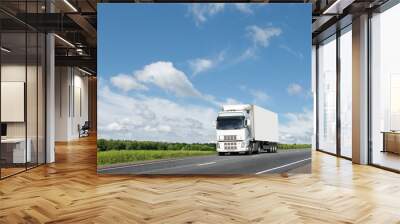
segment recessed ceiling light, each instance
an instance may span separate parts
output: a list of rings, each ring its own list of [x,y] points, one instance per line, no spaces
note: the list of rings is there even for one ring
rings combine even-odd
[[[63,0],[65,4],[67,4],[74,12],[78,12],[78,10],[67,0]]]
[[[324,11],[322,14],[342,14],[344,9],[353,3],[356,0],[336,0],[325,10]]]
[[[7,53],[10,53],[12,51],[4,47],[1,47],[1,51],[3,51]]]
[[[62,37],[56,34],[53,35],[68,45],[73,48],[75,48],[75,44],[74,46],[73,44]]]
[[[94,75],[93,74],[85,70],[80,68],[81,67],[77,67],[78,69],[79,70],[84,73],[90,76]]]

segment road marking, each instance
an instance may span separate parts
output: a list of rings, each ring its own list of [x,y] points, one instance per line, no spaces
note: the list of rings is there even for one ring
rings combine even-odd
[[[275,170],[285,167],[289,166],[302,162],[309,160],[311,160],[311,156],[310,158],[305,159],[294,162],[287,164],[277,167],[273,168],[258,172],[255,174],[260,174]]]
[[[123,166],[112,167],[106,168],[101,168],[97,170],[99,171],[104,171],[117,169],[133,167],[148,165],[156,164],[166,162],[171,162],[184,160],[190,158],[181,158],[179,159],[168,159],[161,161],[147,162],[149,163],[143,162],[145,163],[127,165]],[[149,174],[152,172],[166,170],[186,167],[198,165],[199,164],[188,164],[186,165],[171,167],[164,168],[154,169],[142,172],[137,172],[134,174]],[[218,160],[218,161],[222,161],[232,159],[228,157],[229,158],[226,158]],[[194,157],[189,157],[192,158],[196,158]]]
[[[150,171],[145,171],[137,173],[134,174],[158,174],[154,172],[169,170],[178,169],[186,167],[196,166],[197,165],[198,167],[198,164],[196,164],[192,163],[194,164],[189,164],[180,166],[170,167],[156,169],[148,170]],[[218,160],[219,161],[231,160],[229,159],[231,158],[227,158]],[[178,174],[180,173],[176,173],[174,174]]]
[[[214,164],[217,162],[213,161],[215,162],[201,163],[203,164],[197,164],[197,166],[201,166]]]
[[[180,161],[181,160],[187,159],[188,158],[184,158],[180,159],[172,159],[160,161],[150,162],[147,163],[133,164],[123,166],[119,166],[106,168],[101,168],[97,170],[99,171],[104,171],[118,169],[132,167],[147,165],[156,164],[166,162]]]

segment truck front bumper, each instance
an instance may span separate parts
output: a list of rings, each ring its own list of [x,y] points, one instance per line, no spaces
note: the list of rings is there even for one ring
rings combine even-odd
[[[247,145],[245,141],[220,141],[222,142],[217,142],[217,152],[246,152],[250,149],[248,149],[248,143]]]

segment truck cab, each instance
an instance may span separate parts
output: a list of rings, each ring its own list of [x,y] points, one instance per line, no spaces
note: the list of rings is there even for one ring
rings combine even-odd
[[[217,139],[217,153],[223,154],[229,152],[249,152],[250,133],[250,129],[248,127],[248,113],[245,111],[225,111],[219,113],[216,121]]]
[[[246,154],[257,153],[261,151],[276,152],[277,146],[277,130],[278,122],[276,114],[263,108],[245,104],[246,105],[224,105],[222,109],[218,114],[216,121],[216,132],[217,138],[216,145],[216,149],[219,155],[224,155],[227,153],[244,153]]]

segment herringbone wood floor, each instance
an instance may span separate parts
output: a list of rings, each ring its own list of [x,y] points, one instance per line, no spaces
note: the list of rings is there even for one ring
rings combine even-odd
[[[351,162],[318,152],[313,152],[313,173],[309,175],[288,175],[225,177],[144,177],[122,176],[97,176],[96,171],[96,154],[95,137],[67,144],[57,144],[56,164],[43,166],[4,180],[0,181],[0,223],[173,223],[374,223],[400,223],[400,175],[368,166],[351,165]]]

